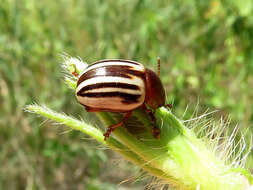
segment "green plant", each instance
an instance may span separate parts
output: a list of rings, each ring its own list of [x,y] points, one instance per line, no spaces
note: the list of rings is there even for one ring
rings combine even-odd
[[[159,140],[153,138],[150,132],[152,125],[150,120],[144,111],[139,109],[134,111],[132,119],[134,123],[128,122],[122,127],[115,130],[110,138],[105,141],[102,131],[84,121],[78,120],[64,114],[58,113],[44,106],[34,105],[30,105],[25,108],[27,110],[68,126],[73,129],[78,130],[92,137],[102,144],[121,154],[125,159],[137,165],[151,175],[159,179],[157,183],[161,185],[168,184],[176,189],[182,189],[193,190],[197,189],[212,190],[246,190],[253,183],[253,179],[250,173],[243,168],[245,161],[250,150],[251,146],[247,148],[243,137],[234,145],[236,136],[236,130],[229,136],[225,129],[226,125],[222,120],[218,123],[211,119],[207,120],[203,119],[205,115],[191,123],[191,128],[186,127],[183,121],[179,120],[171,111],[163,107],[156,110],[155,115],[158,125],[161,129],[161,136]],[[86,64],[77,59],[66,57],[64,65],[65,70],[70,73],[73,72],[73,64],[77,68],[77,72],[80,73]],[[119,116],[114,115],[106,112],[95,113],[105,125],[108,126],[115,123]],[[70,88],[74,89],[76,84],[74,78],[69,76],[64,79]],[[199,130],[196,129],[201,126]]]

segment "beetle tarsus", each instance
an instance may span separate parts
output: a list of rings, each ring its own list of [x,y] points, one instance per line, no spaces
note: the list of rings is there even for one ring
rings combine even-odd
[[[171,104],[165,104],[167,105],[163,105],[168,109],[172,109],[173,107],[173,105]]]
[[[121,121],[113,125],[109,126],[107,130],[104,134],[104,139],[106,142],[107,137],[108,139],[111,133],[112,132],[117,128],[124,124],[129,118],[130,117],[132,112],[130,111],[131,112],[127,112],[124,117]]]
[[[113,130],[111,127],[110,129],[111,125],[107,130],[105,134],[104,132],[104,140],[106,141],[107,138],[109,138],[110,134]]]
[[[74,71],[72,72],[72,76],[73,75],[76,77],[78,77],[79,74],[78,74],[76,65],[74,64],[73,63]]]
[[[155,126],[155,127],[152,128],[152,133],[154,138],[159,139],[160,137],[161,132],[160,128],[159,128]]]

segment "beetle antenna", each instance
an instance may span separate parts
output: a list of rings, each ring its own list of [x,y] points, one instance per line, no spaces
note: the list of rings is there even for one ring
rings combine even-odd
[[[160,57],[158,57],[157,60],[157,75],[160,76]]]

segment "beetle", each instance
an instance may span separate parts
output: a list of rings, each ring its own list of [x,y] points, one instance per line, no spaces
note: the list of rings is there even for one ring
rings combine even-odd
[[[104,134],[105,140],[109,137],[111,132],[128,120],[131,115],[132,111],[138,108],[143,107],[147,113],[151,116],[152,121],[155,122],[155,119],[153,115],[153,110],[165,105],[165,90],[159,77],[160,69],[160,60],[158,57],[158,74],[147,68],[146,68],[140,63],[134,61],[118,59],[109,59],[97,61],[86,67],[82,73],[78,77],[76,88],[76,96],[79,103],[83,105],[88,112],[99,112],[103,111],[110,112],[121,112],[125,114],[121,121],[113,125],[109,126],[107,130]],[[159,138],[160,132],[159,128],[154,127],[152,131],[155,138]]]

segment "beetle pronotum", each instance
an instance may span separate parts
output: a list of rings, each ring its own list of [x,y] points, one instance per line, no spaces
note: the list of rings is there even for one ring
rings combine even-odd
[[[110,59],[108,60],[102,60],[95,62],[87,67],[79,77],[78,76],[76,91],[76,96],[79,103],[83,105],[88,112],[99,112],[103,111],[114,112],[121,112],[125,113],[124,118],[119,122],[113,125],[109,126],[107,130],[104,134],[105,140],[109,137],[111,132],[128,120],[131,115],[132,111],[142,106],[149,114],[154,122],[155,120],[152,111],[148,111],[146,105],[152,110],[165,105],[165,92],[160,78],[151,70],[146,68],[141,64],[135,61],[115,59]],[[154,127],[153,132],[154,137],[158,138],[160,132],[158,128]],[[160,59],[158,59],[158,74],[160,71]]]

